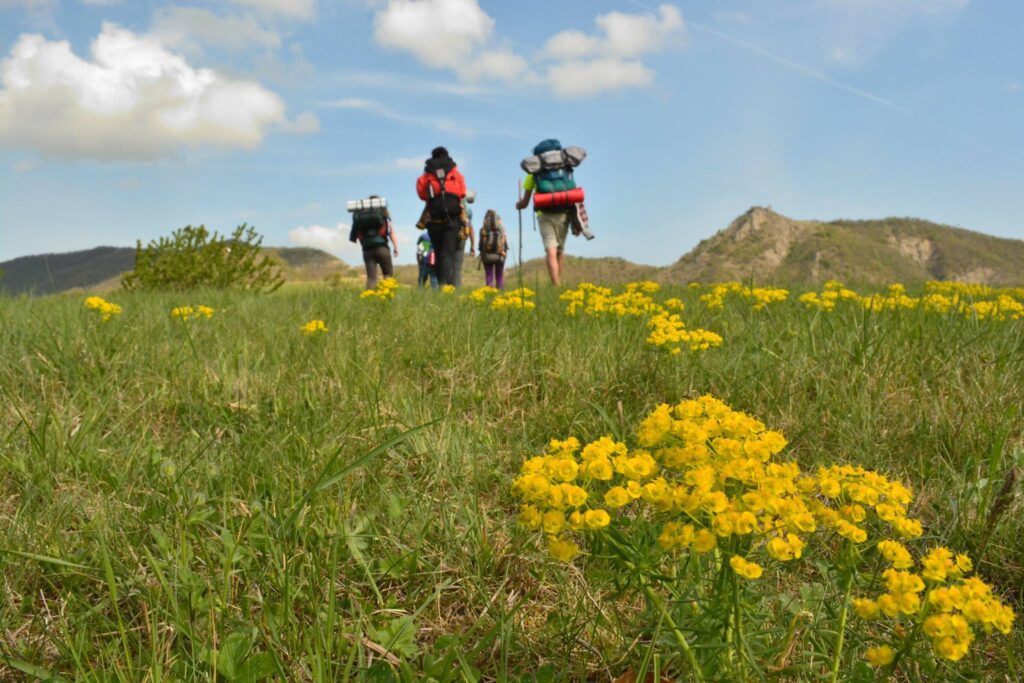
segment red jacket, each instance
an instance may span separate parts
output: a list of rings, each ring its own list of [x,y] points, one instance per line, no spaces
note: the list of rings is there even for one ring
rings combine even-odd
[[[466,186],[464,178],[453,162],[451,168],[447,171],[444,190],[446,194],[453,195],[461,200],[466,196]],[[435,196],[441,195],[441,183],[435,173],[425,172],[418,178],[416,186],[418,196],[425,201],[429,199],[428,186],[433,188]]]

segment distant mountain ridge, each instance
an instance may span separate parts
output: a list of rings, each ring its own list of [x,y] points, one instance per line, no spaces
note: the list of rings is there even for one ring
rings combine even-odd
[[[753,207],[725,229],[703,241],[676,262],[660,271],[657,280],[667,283],[679,283],[753,279],[757,282],[790,285],[814,284],[835,279],[851,284],[918,284],[928,280],[957,280],[996,285],[1018,285],[1024,282],[1024,241],[993,236],[913,218],[893,218],[860,221],[842,220],[827,222],[791,219],[764,207]]]
[[[821,221],[791,219],[762,206],[752,208],[669,266],[660,267],[638,264],[616,257],[585,258],[567,256],[566,283],[587,281],[612,285],[647,278],[668,284],[744,280],[793,287],[816,285],[833,278],[851,285],[919,284],[929,280],[956,280],[995,285],[1024,285],[1024,241],[993,236],[913,218]],[[104,291],[116,288],[121,274],[134,268],[134,248],[100,247],[85,251],[24,257],[1,263],[0,291],[12,294],[48,294],[77,288]],[[288,282],[361,281],[361,270],[317,248],[264,248],[265,253],[277,259]],[[524,282],[534,283],[546,280],[544,259],[534,259],[523,263]],[[465,284],[472,287],[483,280],[473,259],[466,257]],[[416,265],[397,266],[396,275],[405,284],[416,283]],[[506,281],[516,278],[512,260],[508,262]]]
[[[21,257],[1,263],[0,292],[14,295],[21,294],[44,295],[75,289],[97,289],[103,291],[117,288],[121,274],[134,269],[136,248],[104,246],[82,251]],[[286,279],[290,281],[320,281],[335,272],[349,268],[342,260],[319,249],[304,247],[270,247],[262,250],[277,261]]]

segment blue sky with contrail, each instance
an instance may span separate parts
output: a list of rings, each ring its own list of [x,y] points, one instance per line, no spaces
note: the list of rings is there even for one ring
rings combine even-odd
[[[588,149],[590,157],[578,172],[598,240],[570,242],[570,252],[660,264],[670,262],[756,203],[798,218],[865,218],[912,215],[1006,236],[1024,237],[1018,197],[1024,176],[1024,50],[1016,29],[1024,23],[1024,5],[1008,0],[733,0],[663,3],[611,0],[550,3],[537,0],[203,0],[181,1],[0,0],[0,258],[147,240],[186,224],[203,224],[225,231],[246,220],[266,235],[266,244],[319,246],[352,261],[359,256],[347,242],[345,200],[376,192],[390,198],[404,243],[411,244],[419,206],[412,188],[424,157],[439,143],[449,147],[478,196],[478,213],[492,207],[512,221],[519,161],[538,140],[553,136]],[[539,237],[526,234],[525,256],[540,254]]]

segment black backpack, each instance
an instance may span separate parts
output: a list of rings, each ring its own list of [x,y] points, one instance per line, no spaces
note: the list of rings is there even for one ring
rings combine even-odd
[[[388,224],[389,216],[387,210],[383,208],[368,208],[356,210],[353,214],[352,232],[357,236],[364,250],[372,249],[387,245]]]
[[[449,158],[431,158],[425,162],[425,173],[436,177],[440,184],[440,192],[429,197],[426,204],[428,212],[432,220],[443,221],[458,220],[461,215],[461,200],[456,196],[445,191],[446,180],[449,172],[455,168],[455,163]],[[432,185],[428,185],[428,191],[433,192]]]

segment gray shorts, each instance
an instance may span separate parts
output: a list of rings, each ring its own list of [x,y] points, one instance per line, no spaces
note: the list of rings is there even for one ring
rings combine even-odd
[[[537,220],[545,251],[556,249],[558,253],[563,253],[569,228],[569,214],[562,212],[537,212]]]

